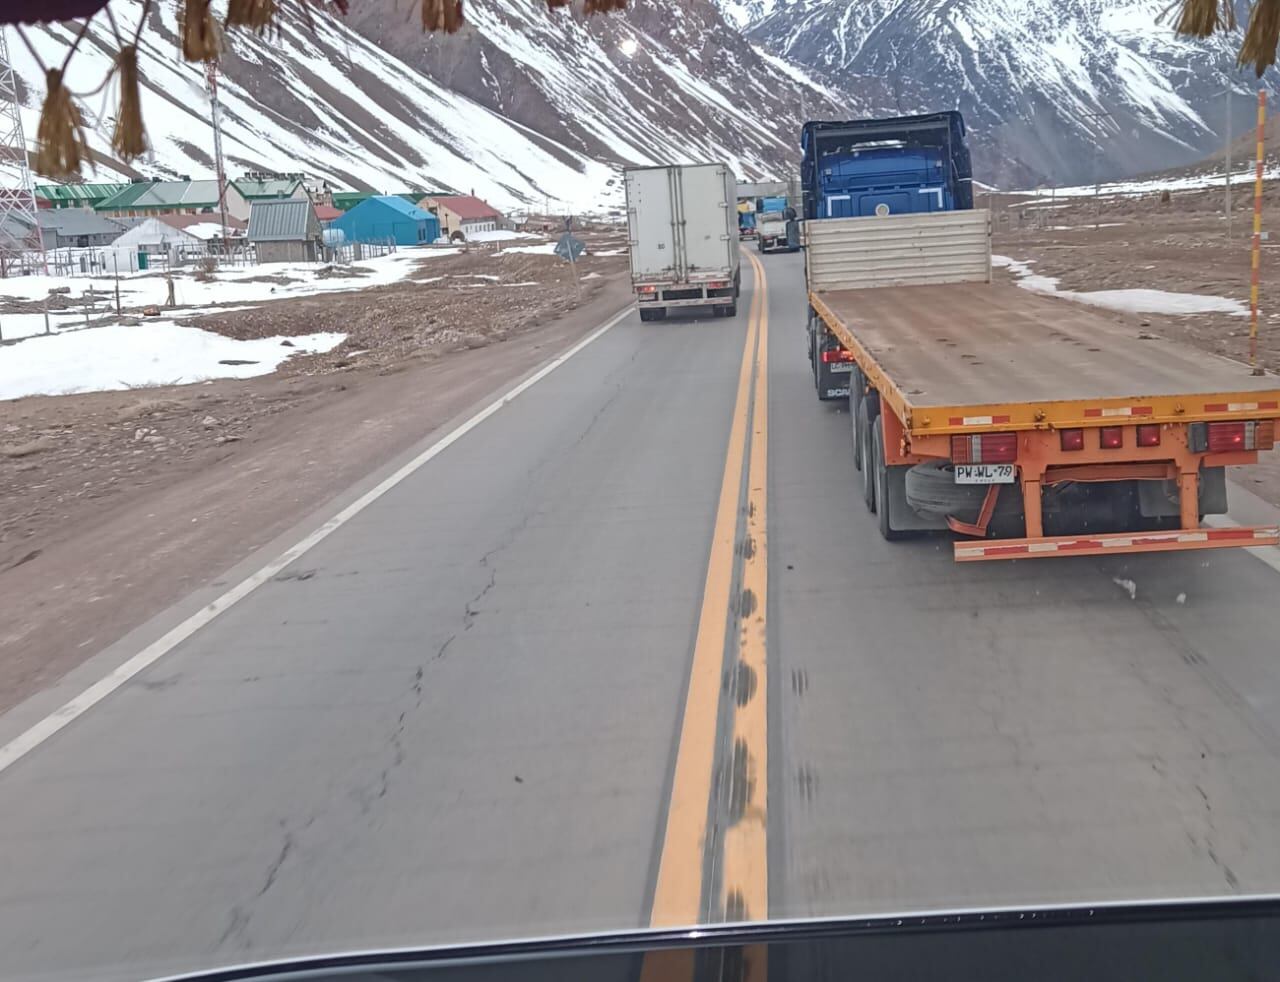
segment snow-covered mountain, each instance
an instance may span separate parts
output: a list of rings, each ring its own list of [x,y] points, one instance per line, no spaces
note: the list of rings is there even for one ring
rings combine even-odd
[[[867,110],[873,100],[834,93],[778,59],[762,56],[708,1],[635,0],[624,14],[583,18],[564,10],[548,11],[544,0],[466,0],[467,26],[455,36],[423,34],[404,3],[393,0],[361,0],[346,19],[314,14],[314,33],[299,20],[287,20],[277,35],[237,35],[220,68],[224,153],[232,176],[244,170],[302,171],[345,187],[387,190],[411,186],[478,193],[503,207],[549,202],[577,210],[618,203],[620,164],[727,158],[744,177],[780,176],[795,167],[795,134],[802,115]],[[153,149],[150,159],[128,167],[112,160],[108,143],[115,109],[112,88],[87,100],[90,143],[102,161],[87,180],[133,175],[209,174],[212,169],[212,135],[203,67],[186,64],[177,56],[177,0],[157,0],[140,52],[144,115]],[[111,28],[100,15],[70,64],[69,83],[74,91],[92,91],[110,67]],[[44,76],[25,46],[11,35],[9,47],[21,83],[27,139],[34,137]],[[28,31],[45,64],[58,62],[73,33],[66,25]],[[136,23],[142,0],[111,0],[118,24]]]
[[[1240,36],[1219,36],[1203,41],[1174,36],[1170,0],[776,0],[773,9],[751,23],[747,33],[763,48],[840,85],[850,76],[876,77],[888,88],[891,112],[961,108],[971,129],[976,176],[993,183],[1078,182],[1143,172],[1194,161],[1221,146],[1225,117],[1223,89],[1229,86],[1242,97],[1233,100],[1235,132],[1241,134],[1253,118],[1254,78],[1233,66]],[[732,12],[745,0],[720,0]]]

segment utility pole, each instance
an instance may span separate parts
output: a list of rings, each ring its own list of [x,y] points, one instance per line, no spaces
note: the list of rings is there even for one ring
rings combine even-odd
[[[1224,204],[1226,216],[1226,234],[1228,242],[1231,238],[1232,224],[1231,194],[1232,172],[1231,154],[1232,150],[1232,121],[1231,100],[1232,90],[1229,86],[1225,91],[1226,104],[1225,147],[1225,175]]]
[[[1095,130],[1095,139],[1093,165],[1095,181],[1095,230],[1099,229],[1100,219],[1100,167],[1101,141]],[[1080,118],[1090,120],[1096,123],[1101,120],[1111,118],[1112,114],[1104,111],[1088,113],[1080,113],[1076,115]]]
[[[0,154],[14,161],[17,171],[16,188],[0,192],[0,242],[0,277],[7,276],[14,260],[25,262],[26,254],[34,254],[42,270],[47,274],[47,257],[44,247],[17,92],[16,74],[11,63],[7,41],[7,29],[0,28]],[[11,230],[24,226],[31,229],[30,237],[25,240]]]
[[[1251,268],[1251,316],[1249,340],[1249,361],[1252,375],[1262,376],[1265,372],[1257,363],[1260,279],[1260,259],[1265,141],[1266,90],[1259,88],[1258,95],[1254,204]]]
[[[223,243],[223,256],[228,257],[230,252],[226,196],[227,184],[222,147],[217,79],[217,64],[215,59],[207,62],[207,81],[210,95],[211,115],[214,143],[216,175]]]

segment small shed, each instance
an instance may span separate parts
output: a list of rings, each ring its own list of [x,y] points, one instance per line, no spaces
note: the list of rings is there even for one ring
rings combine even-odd
[[[265,200],[253,202],[249,218],[248,239],[254,245],[259,263],[314,261],[321,259],[323,254],[322,228],[310,199]]]
[[[342,230],[347,242],[384,242],[391,240],[402,247],[430,243],[440,236],[440,222],[435,216],[396,195],[373,196],[361,202],[331,223],[329,227]]]

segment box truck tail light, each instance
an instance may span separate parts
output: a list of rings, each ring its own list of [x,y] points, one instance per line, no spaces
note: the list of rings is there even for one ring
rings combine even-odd
[[[822,362],[827,364],[834,363],[843,363],[853,361],[853,356],[850,351],[843,349],[836,349],[832,350],[826,350],[821,353],[821,358]]]
[[[1216,422],[1207,424],[1207,450],[1214,453],[1231,451],[1271,449],[1274,442],[1274,420],[1264,421],[1244,421]]]
[[[1084,447],[1084,430],[1078,429],[1065,429],[1060,431],[1060,446],[1063,451],[1081,451]]]
[[[1161,428],[1158,424],[1142,424],[1137,427],[1137,446],[1142,447],[1156,447],[1160,445],[1161,440],[1161,436],[1160,432]]]
[[[971,435],[953,435],[951,439],[951,455],[953,463],[961,464],[984,463],[1005,463],[1014,462],[1017,457],[1017,433],[987,433]]]
[[[1100,427],[1099,434],[1100,447],[1104,449],[1116,449],[1122,447],[1123,443],[1123,427],[1114,426],[1112,427]]]
[[[637,291],[643,293],[653,293],[657,292],[658,288],[656,285],[648,284],[642,284],[637,286]]]

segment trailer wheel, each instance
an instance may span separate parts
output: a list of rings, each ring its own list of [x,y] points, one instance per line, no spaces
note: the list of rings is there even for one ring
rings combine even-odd
[[[872,426],[867,418],[868,408],[868,399],[862,399],[857,402],[856,412],[858,468],[861,472],[863,499],[869,512],[876,513],[876,486],[872,456]]]
[[[896,541],[905,537],[905,532],[892,528],[890,514],[888,468],[885,458],[884,447],[883,426],[877,425],[872,428],[872,455],[873,465],[870,469],[874,470],[878,524],[882,537],[887,541]]]
[[[652,321],[663,320],[666,316],[667,312],[665,308],[642,308],[640,310],[640,317],[641,321]]]
[[[864,383],[860,370],[855,366],[851,373],[848,407],[849,409],[855,469],[862,470],[862,461],[859,446],[858,407],[863,395]]]

